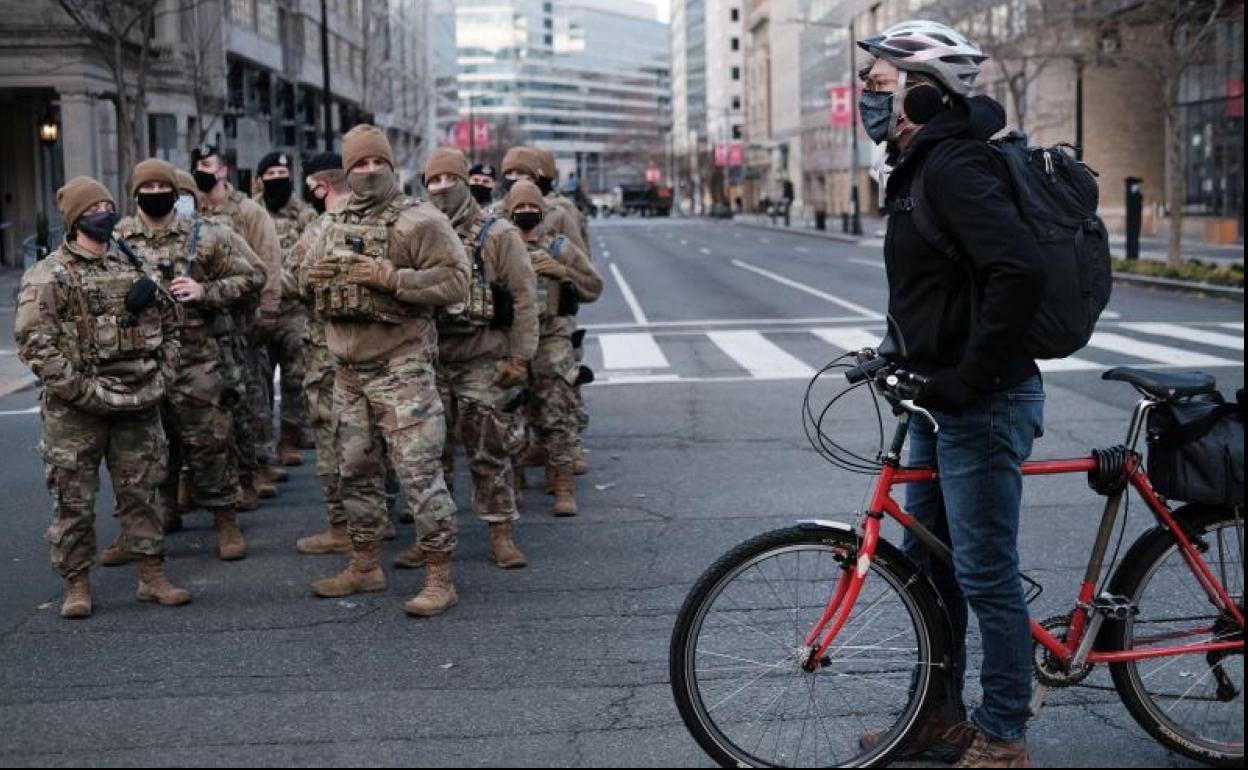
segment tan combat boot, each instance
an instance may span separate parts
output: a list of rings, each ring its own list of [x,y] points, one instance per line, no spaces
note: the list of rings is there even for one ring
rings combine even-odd
[[[125,545],[123,536],[120,532],[112,543],[102,552],[99,558],[99,563],[103,566],[110,567],[123,565],[128,563],[132,560],[129,550]]]
[[[174,606],[185,605],[191,601],[191,596],[189,592],[172,584],[165,575],[163,567],[163,557],[144,557],[139,564],[139,581],[137,591],[138,600],[148,602],[155,602],[164,606]]]
[[[419,594],[404,604],[405,613],[415,617],[432,617],[441,614],[457,604],[458,600],[452,578],[452,554],[435,552],[427,554],[427,568],[424,586]]]
[[[303,461],[297,429],[293,429],[289,426],[283,425],[281,431],[281,436],[277,449],[278,461],[284,466],[293,467],[302,465]]]
[[[275,483],[269,475],[268,467],[266,466],[257,470],[253,477],[253,487],[255,494],[258,499],[271,499],[276,497],[278,493]]]
[[[490,544],[489,551],[489,559],[501,568],[506,569],[524,568],[527,564],[527,557],[515,544],[512,537],[512,527],[510,522],[501,522],[499,523],[491,523],[488,528]]]
[[[395,557],[393,564],[398,568],[403,569],[418,569],[426,566],[426,554],[420,546],[419,542],[415,542]]]
[[[88,570],[85,570],[66,579],[66,588],[60,612],[61,616],[68,619],[81,619],[89,617],[92,611]]]
[[[267,478],[275,484],[283,483],[289,480],[291,474],[282,465],[272,464],[267,466],[266,471]]]
[[[554,515],[562,517],[576,516],[579,512],[575,494],[575,478],[571,470],[555,471],[553,480],[554,508]]]
[[[247,474],[240,474],[239,478],[240,490],[241,494],[238,506],[238,511],[243,512],[250,512],[259,509],[259,500],[256,492],[253,475]]]
[[[219,512],[214,514],[214,525],[217,535],[217,550],[219,558],[226,561],[242,560],[246,554],[246,543],[237,521],[237,515],[233,512]]]
[[[338,574],[312,583],[312,590],[318,596],[324,598],[339,598],[359,593],[384,591],[387,586],[386,574],[380,567],[380,542],[352,543],[352,558],[345,570]]]
[[[986,734],[975,723],[967,722],[953,730],[946,740],[956,743],[967,741],[969,745],[961,757],[952,767],[957,768],[1030,768],[1032,764],[1027,750],[1025,737],[1012,741],[999,740]]]
[[[326,531],[315,535],[302,538],[297,541],[296,548],[299,553],[310,555],[335,554],[345,554],[351,552],[351,542],[346,525],[333,525]]]

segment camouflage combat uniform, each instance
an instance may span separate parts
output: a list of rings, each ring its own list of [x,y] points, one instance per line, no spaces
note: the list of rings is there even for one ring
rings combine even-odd
[[[307,315],[297,290],[284,273],[276,327],[267,347],[270,368],[268,374],[271,383],[274,368],[281,367],[281,434],[283,439],[293,441],[296,449],[303,429],[308,424],[308,411],[304,390],[306,363],[305,346]],[[317,214],[311,207],[293,195],[284,207],[270,214],[274,222],[282,257],[283,270],[288,271],[291,251],[307,227],[317,219]]]
[[[576,328],[575,316],[561,307],[560,296],[566,292],[558,281],[538,276],[539,304],[542,308],[541,337],[533,365],[533,399],[529,408],[529,415],[539,443],[546,450],[547,464],[555,470],[571,472],[575,464],[579,403],[575,389],[580,366],[572,342],[572,335]],[[603,288],[602,279],[584,252],[562,236],[545,234],[527,244],[530,256],[535,261],[545,255],[568,267],[570,281],[580,302],[591,302],[597,299]]]
[[[433,309],[466,301],[469,267],[463,248],[446,218],[428,205],[399,195],[366,209],[353,199],[342,212],[331,214],[322,239],[316,245],[306,264],[316,267],[352,257],[346,239],[359,238],[363,256],[390,261],[397,270],[397,286],[392,294],[336,279],[328,282],[301,279],[305,293],[312,297],[318,312],[327,316],[326,341],[337,362],[332,409],[341,490],[351,541],[362,546],[377,542],[386,523],[385,456],[390,456],[416,521],[416,536],[425,552],[450,554],[456,546],[455,506],[444,482],[440,460],[445,434],[442,405],[436,390],[434,363],[437,353],[437,333],[433,319]]]
[[[164,552],[164,535],[154,501],[157,486],[165,478],[167,449],[158,408],[178,363],[177,309],[169,295],[158,293],[154,302],[136,316],[126,312],[124,301],[131,286],[142,274],[113,247],[98,258],[69,241],[23,275],[15,326],[20,358],[43,380],[41,453],[45,461],[47,486],[54,500],[54,520],[47,533],[53,567],[66,579],[84,573],[96,562],[95,507],[101,460],[106,461],[115,492],[124,545],[133,557],[160,557]]]
[[[544,231],[550,237],[562,234],[592,262],[592,251],[588,229],[588,221],[583,213],[570,198],[558,191],[553,191],[545,196]],[[578,428],[576,441],[579,455],[581,451],[581,434],[588,428],[589,418],[581,388],[578,384],[574,389],[577,405],[576,411]],[[584,360],[584,349],[582,345],[575,345],[574,350],[578,364]]]
[[[223,342],[223,362],[236,372],[247,395],[234,406],[235,440],[241,474],[249,475],[268,466],[273,460],[273,423],[270,402],[271,380],[266,379],[271,371],[264,346],[255,333],[256,309],[254,305],[240,304],[232,314],[232,327],[217,326],[218,340]],[[281,283],[281,251],[273,222],[264,208],[227,184],[228,196],[219,207],[203,202],[200,213],[204,219],[232,230],[247,243],[265,273],[265,283],[260,296],[259,313],[269,319],[276,319],[280,305]]]
[[[461,211],[451,218],[474,265],[469,305],[455,313],[439,313],[438,387],[444,407],[457,413],[459,434],[467,452],[474,483],[473,510],[483,521],[493,523],[513,521],[518,517],[512,480],[511,458],[523,444],[523,426],[515,410],[521,387],[505,387],[495,382],[501,366],[508,357],[530,362],[536,352],[539,330],[535,277],[524,243],[514,225],[502,217],[492,217],[483,212],[475,201],[469,197]],[[512,317],[510,328],[498,328],[494,321],[501,309],[494,307],[492,283],[504,287],[511,298]]]
[[[149,273],[167,292],[174,277],[187,276],[202,284],[205,293],[201,302],[181,303],[180,354],[176,377],[168,385],[164,416],[170,447],[170,469],[189,465],[194,501],[211,513],[236,510],[239,499],[238,468],[229,452],[233,420],[227,401],[237,401],[242,394],[226,392],[219,347],[211,332],[218,314],[228,314],[231,307],[258,293],[265,280],[262,272],[248,261],[246,244],[231,232],[200,219],[176,217],[163,230],[150,231],[136,215],[121,220],[116,231],[144,261]],[[171,473],[161,491],[168,503],[176,499],[177,474]]]

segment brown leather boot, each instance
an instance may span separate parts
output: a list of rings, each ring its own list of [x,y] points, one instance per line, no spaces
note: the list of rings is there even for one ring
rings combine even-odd
[[[125,545],[123,535],[119,533],[115,539],[101,554],[99,558],[99,563],[103,566],[110,567],[123,565],[128,563],[132,560],[129,550]]]
[[[270,480],[276,484],[288,481],[290,477],[290,473],[282,465],[269,465],[266,469],[266,474]]]
[[[219,558],[226,561],[242,560],[246,554],[246,543],[237,521],[237,515],[233,512],[216,512],[214,516],[214,525],[217,535],[217,550]]]
[[[415,542],[395,557],[393,564],[398,568],[403,569],[419,569],[426,566],[426,554],[420,546],[419,542]]]
[[[253,475],[253,487],[257,498],[262,499],[271,499],[276,497],[278,493],[275,483],[269,475],[267,466],[260,469]]]
[[[351,542],[346,525],[332,525],[327,531],[299,539],[296,544],[296,548],[299,553],[311,555],[334,554],[345,554],[351,552]]]
[[[60,612],[61,616],[68,619],[81,619],[89,617],[92,611],[88,570],[85,570],[66,579],[66,587]]]
[[[163,557],[144,557],[139,564],[139,581],[137,591],[138,600],[148,602],[154,602],[164,606],[174,606],[185,605],[191,601],[191,596],[189,592],[172,584],[166,577],[163,567]]]
[[[365,543],[352,543],[352,558],[345,570],[338,574],[312,583],[312,589],[315,595],[324,598],[339,598],[359,593],[384,591],[388,586],[384,571],[380,567],[380,541]]]
[[[278,460],[280,464],[289,467],[294,467],[302,465],[303,461],[299,443],[298,431],[290,426],[282,425],[281,435],[277,449]]]
[[[512,527],[510,522],[502,522],[500,523],[491,523],[488,528],[490,541],[489,558],[499,567],[505,569],[513,569],[525,567],[527,563],[527,557],[515,544],[512,537]]]
[[[419,594],[404,604],[405,613],[415,617],[432,617],[441,614],[457,604],[458,600],[452,578],[452,555],[448,553],[435,552],[427,554],[427,568],[424,586]]]
[[[1014,741],[999,740],[988,735],[973,723],[967,722],[951,730],[946,740],[957,743],[968,742],[968,746],[960,758],[952,767],[957,768],[1028,768],[1032,766],[1024,737]]]
[[[191,481],[190,469],[184,465],[179,469],[176,497],[176,504],[173,506],[174,512],[178,514],[191,511],[193,507],[193,491]]]
[[[589,470],[587,455],[583,447],[578,444],[575,448],[575,458],[573,471],[575,475],[580,476],[587,475]]]
[[[576,516],[579,512],[575,495],[575,478],[571,470],[555,471],[553,480],[554,508],[554,515],[562,517]]]
[[[259,509],[259,501],[254,482],[254,477],[249,474],[240,474],[239,478],[240,490],[241,494],[238,509],[241,512],[250,512]]]
[[[904,762],[925,759],[938,760],[947,764],[954,762],[961,754],[965,748],[965,744],[951,742],[952,732],[965,721],[964,712],[953,712],[941,709],[935,712],[923,723],[898,754],[893,757],[894,761]],[[859,737],[859,746],[866,750],[874,749],[887,736],[885,731],[863,732]]]

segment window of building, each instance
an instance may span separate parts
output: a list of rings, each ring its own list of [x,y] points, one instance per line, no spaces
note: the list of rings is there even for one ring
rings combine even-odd
[[[229,17],[231,21],[242,26],[250,27],[254,27],[255,21],[255,0],[230,0],[229,7]]]
[[[157,157],[167,161],[171,160],[173,152],[178,148],[177,125],[177,120],[175,116],[166,114],[148,114],[148,130],[149,150],[153,157]]]
[[[740,12],[738,8],[732,8],[730,12],[730,18],[732,22],[736,22],[740,21]]]
[[[740,51],[740,39],[734,36],[731,40],[731,51]]]
[[[274,40],[278,39],[278,14],[275,0],[257,0],[256,27],[258,34],[267,39]]]
[[[739,111],[742,106],[742,100],[740,96],[734,96],[732,99],[732,107],[734,111]]]
[[[732,135],[734,140],[739,140],[743,138],[743,126],[739,124],[732,126]]]
[[[740,81],[741,77],[741,67],[733,67],[731,70],[731,79],[735,82]]]

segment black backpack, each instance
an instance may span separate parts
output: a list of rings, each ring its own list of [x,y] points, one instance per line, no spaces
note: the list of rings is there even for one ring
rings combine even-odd
[[[989,142],[1008,171],[1016,205],[1043,252],[1047,286],[1045,296],[1025,340],[1026,351],[1037,359],[1067,358],[1088,344],[1100,315],[1109,302],[1112,288],[1112,273],[1107,230],[1097,212],[1100,194],[1093,170],[1074,157],[1068,144],[1044,148],[1028,147],[1026,134],[1016,132]],[[914,179],[912,219],[922,237],[952,260],[960,260],[958,248],[937,226],[927,202],[922,166]]]

